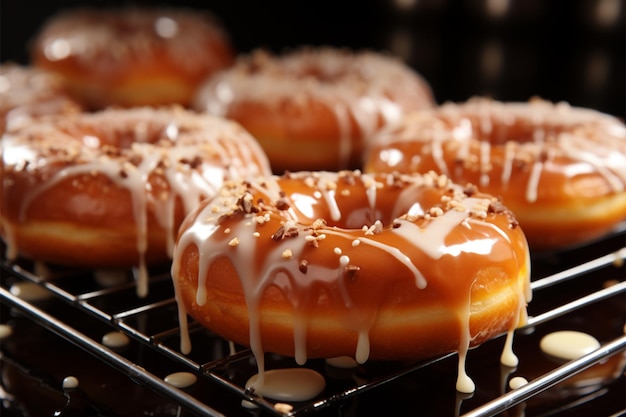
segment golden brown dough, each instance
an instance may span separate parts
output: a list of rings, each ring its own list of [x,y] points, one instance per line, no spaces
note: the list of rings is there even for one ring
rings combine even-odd
[[[482,98],[475,98],[465,103],[444,105],[437,109],[407,116],[400,126],[385,132],[376,139],[366,158],[365,168],[366,172],[425,172],[432,170],[447,175],[455,182],[476,184],[480,190],[502,198],[504,204],[516,214],[533,250],[552,249],[583,243],[607,233],[626,218],[626,126],[616,118],[588,109],[572,107],[564,103],[556,104],[537,99],[524,103],[504,103]]]

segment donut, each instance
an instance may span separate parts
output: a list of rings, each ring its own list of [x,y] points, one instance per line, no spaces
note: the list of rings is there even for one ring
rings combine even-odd
[[[432,107],[434,98],[428,84],[420,75],[393,57],[370,51],[359,52],[328,47],[302,47],[279,55],[260,49],[240,57],[234,65],[212,77],[200,87],[193,106],[196,110],[204,111],[235,120],[241,124],[261,143],[276,173],[280,174],[287,170],[333,170],[360,167],[363,148],[373,133],[383,126],[393,123],[406,111]]]
[[[59,74],[70,90],[90,108],[95,110],[114,105],[121,106],[154,106],[174,104],[188,106],[199,84],[211,74],[232,64],[234,60],[234,53],[228,35],[217,18],[208,12],[181,8],[137,7],[127,7],[99,9],[86,7],[63,10],[47,20],[32,41],[31,58],[34,65]]]
[[[302,365],[308,358],[353,357],[359,364],[371,360],[413,360],[455,351],[460,352],[459,389],[467,391],[464,361],[468,348],[505,332],[510,332],[526,320],[526,306],[531,296],[529,288],[529,255],[526,240],[512,213],[493,197],[452,183],[446,177],[430,173],[422,175],[363,174],[358,171],[294,172],[247,181],[228,181],[215,198],[206,200],[182,223],[173,256],[172,272],[181,325],[181,349],[188,352],[187,315],[228,340],[251,348],[262,371],[264,351],[290,356]]]
[[[0,136],[8,129],[15,128],[26,123],[36,117],[55,114],[76,113],[81,111],[81,105],[71,97],[64,87],[60,79],[53,74],[35,68],[14,63],[0,64]]]
[[[502,102],[476,96],[463,103],[447,103],[436,109],[406,116],[399,126],[380,133],[372,142],[364,163],[364,172],[426,172],[433,169],[459,183],[474,183],[484,192],[500,197],[505,205],[514,212],[524,231],[533,251],[556,250],[588,242],[605,234],[626,218],[626,128],[623,122],[611,116],[587,108],[573,107],[565,103],[554,103],[535,98],[525,102]]]
[[[101,268],[138,267],[142,277],[146,274],[146,266],[169,262],[178,227],[186,214],[194,208],[201,199],[213,196],[225,180],[271,172],[267,160],[254,139],[240,126],[232,122],[175,107],[158,109],[149,108],[111,109],[98,112],[48,117],[35,124],[5,134],[2,141],[3,150],[2,193],[0,197],[2,236],[7,244],[7,259],[15,259],[20,256],[38,261],[78,267]]]

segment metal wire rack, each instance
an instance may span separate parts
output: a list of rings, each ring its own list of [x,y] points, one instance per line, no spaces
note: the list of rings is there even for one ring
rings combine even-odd
[[[126,334],[133,340],[162,355],[164,359],[234,393],[268,415],[283,415],[274,402],[255,395],[244,388],[245,380],[256,371],[252,353],[247,349],[234,346],[203,328],[191,322],[190,329],[195,350],[187,356],[179,352],[179,331],[170,276],[167,271],[152,271],[148,296],[142,299],[137,296],[132,278],[104,286],[93,271],[43,270],[26,261],[10,262],[4,260],[1,266],[0,302],[18,310],[30,319],[73,343],[126,374],[132,379],[179,404],[192,413],[204,416],[222,416],[222,412],[187,391],[173,387],[141,364],[127,358],[97,341],[66,315],[59,315],[37,301],[25,300],[14,294],[11,288],[19,283],[35,284],[68,308],[70,317],[76,316],[82,322],[96,321]],[[525,351],[535,349],[534,343],[522,339],[541,327],[558,328],[560,318],[575,318],[606,314],[606,305],[612,303],[617,310],[611,310],[612,324],[597,324],[604,329],[600,333],[601,347],[589,354],[573,361],[545,366],[537,372],[525,371],[533,376],[526,385],[511,390],[503,388],[494,394],[481,395],[466,406],[456,406],[455,415],[479,417],[496,415],[519,406],[584,371],[615,357],[626,356],[626,338],[624,324],[626,313],[626,275],[623,268],[626,255],[626,223],[608,237],[585,247],[559,253],[541,254],[533,261],[533,290],[535,299],[528,308],[531,316],[527,325],[519,330],[515,347],[520,350],[520,363],[534,361],[525,358]],[[296,403],[288,415],[297,416],[314,414],[387,385],[408,375],[416,378],[439,363],[454,360],[450,354],[420,362],[374,364],[363,370],[350,371],[360,375],[329,385],[320,397],[308,402]],[[291,359],[272,356],[267,367],[284,367]],[[329,372],[324,361],[311,361],[305,365],[324,373]],[[614,378],[624,378],[624,361],[620,361]],[[480,363],[481,354],[472,352]],[[512,375],[515,370],[506,370],[506,376]],[[537,352],[526,354],[532,358]]]

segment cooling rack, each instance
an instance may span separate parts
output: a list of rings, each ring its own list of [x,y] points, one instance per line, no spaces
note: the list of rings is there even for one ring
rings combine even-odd
[[[167,270],[151,270],[150,291],[146,298],[137,297],[132,274],[111,279],[111,275],[97,271],[70,270],[31,264],[25,261],[9,262],[3,259],[1,269],[0,301],[127,375],[133,380],[170,399],[194,415],[221,416],[223,412],[193,393],[170,385],[154,371],[102,344],[95,335],[89,334],[90,322],[98,322],[115,331],[123,332],[133,341],[155,352],[175,367],[194,373],[209,385],[216,385],[233,393],[255,413],[296,416],[321,414],[367,394],[386,396],[387,386],[397,383],[405,384],[406,378],[415,383],[409,390],[437,383],[440,370],[445,374],[457,355],[451,354],[414,363],[372,363],[349,370],[334,370],[323,360],[311,360],[305,366],[321,372],[327,380],[327,389],[314,400],[294,404],[292,409],[287,411],[245,389],[245,381],[257,371],[251,351],[231,344],[198,325],[190,323],[193,350],[188,356],[179,352],[180,339],[171,279]],[[624,378],[626,295],[624,264],[626,257],[626,223],[608,237],[586,246],[562,252],[537,254],[532,261],[534,298],[529,307],[530,318],[527,325],[517,331],[515,347],[521,362],[517,369],[502,369],[492,358],[503,340],[491,341],[471,351],[468,365],[470,374],[482,374],[486,362],[499,370],[499,376],[493,376],[497,389],[482,390],[482,378],[477,384],[478,390],[485,391],[473,396],[454,396],[453,414],[476,417],[491,416],[511,411],[541,415],[545,407],[561,410],[592,400],[606,392],[608,386]],[[600,348],[578,359],[562,363],[537,359],[537,339],[541,334],[567,326],[588,329],[602,342]],[[567,382],[610,360],[617,363],[615,372],[602,379],[573,384]],[[15,294],[14,287],[25,283],[38,287],[55,302],[24,299]],[[270,355],[266,360],[267,369],[295,366],[291,359]],[[508,389],[505,382],[516,374],[528,377],[528,383],[516,389]],[[616,404],[616,412],[625,412],[626,404]],[[556,400],[545,394],[558,388]],[[540,398],[548,398],[536,407],[532,405]],[[342,373],[342,377],[332,376],[333,372]]]

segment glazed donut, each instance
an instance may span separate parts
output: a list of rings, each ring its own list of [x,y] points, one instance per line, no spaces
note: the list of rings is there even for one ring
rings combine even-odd
[[[43,26],[33,41],[31,54],[34,65],[59,74],[71,91],[91,109],[100,109],[112,105],[125,106],[162,105],[177,104],[188,106],[199,84],[211,74],[232,64],[234,60],[234,52],[226,32],[217,19],[207,12],[187,9],[134,7],[101,9],[85,8],[65,10],[51,17]]]
[[[71,98],[65,89],[60,79],[53,74],[37,69],[12,63],[0,64],[0,136],[8,129],[16,128],[27,123],[33,118],[45,115],[75,113],[81,111],[81,107],[78,102]]]
[[[396,360],[424,358],[451,351],[459,351],[461,379],[467,349],[497,335],[512,330],[525,321],[529,289],[529,257],[526,239],[512,214],[493,197],[452,184],[445,176],[430,174],[409,176],[361,174],[357,171],[301,172],[243,182],[228,182],[216,198],[204,201],[182,224],[175,248],[172,270],[182,326],[182,351],[190,349],[185,333],[187,314],[230,341],[251,347],[262,369],[263,351],[294,356],[299,364],[309,358],[349,356],[362,363],[369,359]]]
[[[430,88],[422,77],[393,57],[373,52],[354,52],[326,47],[304,47],[281,55],[275,55],[263,50],[256,50],[238,60],[235,65],[213,77],[200,88],[193,108],[237,120],[260,142],[276,172],[280,174],[285,170],[335,170],[343,168],[357,168],[361,166],[363,149],[372,134],[383,126],[394,122],[406,111],[431,107],[435,103]]]
[[[143,277],[146,266],[170,261],[178,227],[186,214],[194,208],[201,199],[213,196],[225,179],[270,173],[266,157],[252,137],[237,124],[207,115],[201,115],[179,108],[165,109],[133,108],[46,118],[37,123],[5,134],[3,141],[3,184],[0,202],[3,237],[8,247],[7,258],[14,259],[19,255],[35,260],[70,266],[97,268],[138,267]]]
[[[474,183],[482,191],[500,197],[505,205],[516,214],[533,250],[549,250],[582,243],[605,234],[626,218],[626,126],[615,118],[592,110],[536,99],[525,102],[505,103],[483,98],[474,98],[462,104],[449,103],[431,111],[407,116],[399,127],[383,132],[374,140],[365,162],[365,172],[426,172],[433,169],[459,183]]]

